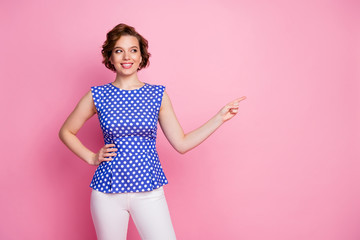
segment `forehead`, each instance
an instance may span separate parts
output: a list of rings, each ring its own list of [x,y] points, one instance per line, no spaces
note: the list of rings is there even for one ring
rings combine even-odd
[[[139,43],[138,39],[134,36],[128,35],[123,35],[125,36],[121,36],[117,41],[114,47],[114,48],[118,47],[125,48],[130,48],[134,46],[135,46],[139,47]]]

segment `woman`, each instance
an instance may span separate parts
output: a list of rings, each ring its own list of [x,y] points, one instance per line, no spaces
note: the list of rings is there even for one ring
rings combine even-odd
[[[90,185],[93,189],[91,195],[91,212],[97,236],[100,240],[126,239],[129,216],[131,215],[142,239],[165,240],[176,239],[162,186],[168,183],[161,166],[155,146],[158,120],[166,138],[179,153],[185,153],[198,145],[213,133],[222,124],[236,115],[240,102],[247,97],[241,97],[227,104],[213,117],[199,128],[185,134],[176,117],[169,97],[164,86],[145,83],[139,80],[137,72],[149,64],[148,42],[133,27],[120,23],[107,34],[107,38],[103,45],[102,55],[105,66],[116,73],[116,79],[111,83],[94,87],[81,99],[60,130],[59,136],[66,146],[79,157],[89,164],[98,166]],[[92,152],[81,143],[76,134],[86,121],[97,113],[103,133],[105,144],[97,153]]]

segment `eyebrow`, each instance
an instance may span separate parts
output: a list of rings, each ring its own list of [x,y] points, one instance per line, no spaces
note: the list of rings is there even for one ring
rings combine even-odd
[[[132,48],[139,48],[136,46],[131,46],[133,47],[129,47]],[[120,48],[122,47],[120,47],[116,46],[118,47],[114,47],[114,49]]]

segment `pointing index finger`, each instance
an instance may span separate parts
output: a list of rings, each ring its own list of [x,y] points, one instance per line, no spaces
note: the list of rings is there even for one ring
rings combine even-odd
[[[245,96],[243,96],[233,101],[232,104],[236,104],[237,102],[237,104],[242,101],[246,99],[248,97]]]

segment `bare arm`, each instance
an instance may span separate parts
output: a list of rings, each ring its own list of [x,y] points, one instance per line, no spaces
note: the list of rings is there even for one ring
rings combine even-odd
[[[214,116],[200,127],[190,132],[185,134],[179,122],[178,121],[174,111],[168,94],[164,92],[162,103],[159,114],[159,122],[164,134],[171,144],[179,153],[183,154],[197,146],[210,136],[213,132],[225,122],[235,116],[238,110],[239,102],[247,98],[246,97],[242,97],[235,100],[231,102],[226,105]]]
[[[76,135],[79,130],[88,119],[92,117],[96,113],[96,109],[91,96],[91,91],[89,91],[79,102],[73,111],[66,120],[61,128],[59,132],[59,137],[66,146],[74,153],[79,157],[86,162],[91,165],[97,165],[101,163],[101,161],[107,161],[112,160],[110,156],[115,156],[116,154],[112,152],[117,150],[114,148],[110,148],[116,146],[113,144],[109,144],[100,149],[99,153],[94,153],[83,145]]]

